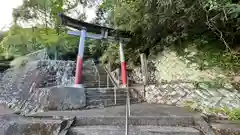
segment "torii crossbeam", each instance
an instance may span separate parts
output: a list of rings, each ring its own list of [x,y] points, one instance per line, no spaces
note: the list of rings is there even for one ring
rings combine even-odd
[[[84,47],[84,43],[86,38],[100,39],[100,40],[104,39],[114,41],[120,41],[120,48],[119,46],[121,65],[121,69],[122,83],[125,87],[127,84],[127,80],[126,63],[124,57],[123,46],[122,42],[128,42],[132,35],[130,32],[126,31],[118,30],[93,24],[88,23],[78,20],[72,18],[61,13],[60,12],[59,16],[63,25],[80,30],[78,31],[69,31],[68,33],[69,35],[80,36],[80,39],[78,53],[76,68],[75,80],[75,84],[78,85],[82,83],[82,73],[83,65]]]

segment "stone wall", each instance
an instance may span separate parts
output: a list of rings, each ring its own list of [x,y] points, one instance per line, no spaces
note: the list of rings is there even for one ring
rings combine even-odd
[[[33,61],[29,62],[21,68],[15,69],[9,69],[5,72],[3,77],[0,83],[0,91],[1,97],[4,97],[3,102],[16,111],[21,111],[28,109],[33,110],[38,107],[38,101],[47,94],[43,88],[47,88],[59,85],[67,84],[71,84],[71,77],[73,76],[73,72],[72,72],[75,67],[75,63],[71,61],[61,61],[41,60]],[[29,101],[33,101],[30,106]]]
[[[54,108],[57,110],[70,110],[79,109],[85,105],[85,94],[77,94],[78,91],[74,90],[72,91],[69,86],[74,86],[75,65],[75,61],[70,61],[52,60],[46,59],[44,60],[34,60],[30,61],[18,68],[12,68],[5,71],[1,81],[0,79],[0,101],[8,106],[15,111],[24,115],[40,111],[51,110]],[[83,65],[83,80],[90,76],[95,75],[95,70],[93,66],[91,61],[85,61]],[[79,105],[75,102],[79,99],[79,95],[82,95],[83,103],[79,103]],[[60,88],[69,87],[65,92]],[[56,92],[55,87],[61,86],[57,90],[59,93]],[[77,95],[71,94],[75,92]],[[62,98],[57,98],[55,95]],[[80,90],[79,93],[83,93]],[[50,94],[54,92],[56,94]],[[95,78],[91,78],[92,80]]]
[[[209,108],[219,107],[240,108],[240,95],[239,90],[235,89],[228,81],[228,77],[217,67],[205,70],[200,70],[199,65],[195,63],[191,63],[187,58],[195,57],[195,51],[190,52],[184,57],[178,56],[174,51],[166,50],[159,54],[156,59],[147,61],[150,68],[148,71],[150,75],[149,84],[146,88],[146,101],[150,103],[156,103],[173,105],[182,106],[188,105],[192,108],[199,109],[207,113]],[[142,84],[142,76],[140,68],[136,68],[130,75],[131,81]],[[219,83],[219,82],[223,85],[215,85]]]
[[[194,109],[199,109],[203,111],[205,113],[210,113],[208,109],[211,108],[222,108],[228,106],[226,107],[233,108],[240,108],[240,95],[238,91],[236,90],[230,90],[226,88],[209,88],[204,86],[204,84],[199,86],[197,89],[192,83],[185,82],[187,83],[181,82],[171,82],[173,83],[168,83],[156,85],[148,85],[146,88],[147,93],[146,94],[146,98],[147,102],[152,103],[156,103],[172,105],[181,106],[189,106]]]

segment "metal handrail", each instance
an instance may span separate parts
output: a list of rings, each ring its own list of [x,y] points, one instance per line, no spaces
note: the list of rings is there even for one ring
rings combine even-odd
[[[130,113],[131,115],[130,108],[130,99],[129,86],[128,88],[129,84],[129,80],[127,77],[127,86],[123,86],[126,88],[127,95],[126,102],[126,106],[125,110],[126,108],[125,123],[125,135],[129,135],[129,124],[128,124]],[[114,87],[119,87],[121,86],[117,85],[119,83],[115,83],[117,82],[113,79],[113,77],[109,71],[108,71],[107,67],[104,67],[105,70],[109,76],[110,79],[114,85]],[[116,92],[114,92],[115,94],[115,102],[116,100]]]
[[[94,61],[92,60],[93,65],[95,68],[96,72],[98,76],[98,80],[99,88],[101,87],[101,83],[100,85],[101,81],[100,74],[96,65]]]
[[[105,70],[112,83],[114,86],[114,103],[116,106],[117,102],[117,97],[116,92],[117,94],[116,89],[119,88],[119,86],[115,81],[113,77],[106,66],[104,66],[104,70]]]
[[[127,92],[126,104],[126,108],[125,123],[125,135],[128,135],[129,133],[129,126],[128,122],[130,115],[130,98],[129,89],[128,84],[129,86],[129,81],[127,77],[127,84],[126,88]]]
[[[110,79],[114,86],[114,87],[118,88],[119,86],[116,82],[114,78],[108,70],[106,66],[104,66],[104,68]]]

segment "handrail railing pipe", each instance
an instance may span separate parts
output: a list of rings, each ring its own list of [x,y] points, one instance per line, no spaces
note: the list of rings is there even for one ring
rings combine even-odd
[[[98,77],[98,81],[99,89],[101,87],[101,83],[100,74],[96,65],[94,61],[92,60],[93,65],[96,71]]]
[[[128,102],[126,102],[126,108],[125,121],[125,135],[129,135],[129,126],[128,122],[129,118],[128,107]]]
[[[107,67],[104,67],[104,68],[107,73],[109,78],[114,86],[114,103],[116,106],[117,102],[117,92],[116,91],[119,86],[115,81],[113,77],[109,71]]]
[[[128,109],[128,115],[130,116],[131,115],[130,106],[131,106],[130,99],[130,93],[129,84],[129,80],[127,76],[127,95]]]
[[[109,88],[109,75],[107,75],[107,88]]]
[[[126,108],[124,109],[126,109],[125,113],[126,111],[125,120],[125,135],[129,135],[129,124],[128,124],[130,113],[131,115],[130,110],[130,101],[129,86],[128,88],[129,84],[129,80],[127,77],[127,85],[120,87],[126,89]],[[114,101],[116,105],[116,88],[119,88],[120,86],[120,77],[119,72],[117,72],[117,76],[114,80],[114,78],[107,68],[108,67],[104,67],[105,70],[109,76],[109,77],[112,82],[114,86]]]

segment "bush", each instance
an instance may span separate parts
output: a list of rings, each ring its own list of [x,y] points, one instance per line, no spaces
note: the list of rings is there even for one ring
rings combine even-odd
[[[228,113],[230,114],[228,115],[230,120],[240,120],[240,108],[235,108],[237,109],[234,109]]]

